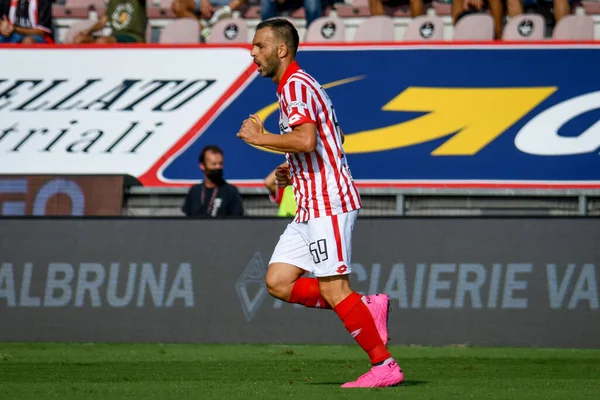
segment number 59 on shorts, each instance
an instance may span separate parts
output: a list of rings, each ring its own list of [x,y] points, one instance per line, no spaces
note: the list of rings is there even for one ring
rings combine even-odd
[[[326,239],[321,239],[316,241],[309,244],[309,249],[312,255],[314,263],[317,264],[328,259],[327,246]]]

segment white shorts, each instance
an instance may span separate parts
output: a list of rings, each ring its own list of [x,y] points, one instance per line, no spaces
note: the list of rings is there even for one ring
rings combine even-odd
[[[306,222],[291,222],[280,237],[269,263],[285,263],[293,265],[312,273],[317,277],[323,277],[349,274],[351,270],[351,245],[353,228],[358,215],[358,209],[347,213],[311,219]]]

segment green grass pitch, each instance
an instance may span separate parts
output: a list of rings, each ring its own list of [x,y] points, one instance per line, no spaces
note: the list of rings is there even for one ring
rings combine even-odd
[[[283,399],[292,398],[312,400],[323,399],[526,399],[600,399],[600,350],[527,349],[521,348],[422,347],[389,346],[405,373],[405,382],[400,387],[377,389],[341,389],[340,385],[346,381],[353,380],[369,369],[368,358],[357,346],[238,345],[113,344],[0,343],[0,399],[166,399]]]

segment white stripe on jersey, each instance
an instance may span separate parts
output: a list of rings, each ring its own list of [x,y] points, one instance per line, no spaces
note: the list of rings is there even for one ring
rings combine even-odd
[[[360,197],[349,170],[345,154],[341,145],[341,137],[332,104],[328,96],[318,83],[312,77],[302,70],[298,70],[291,75],[285,84],[279,97],[280,109],[280,123],[281,133],[288,133],[293,129],[288,126],[308,117],[317,124],[317,149],[312,153],[286,154],[290,168],[298,210],[296,221],[302,222],[315,218],[348,212],[362,207]]]

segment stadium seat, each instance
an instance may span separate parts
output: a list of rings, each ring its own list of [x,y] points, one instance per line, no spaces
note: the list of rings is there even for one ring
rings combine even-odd
[[[598,14],[600,14],[600,1],[596,0],[588,1],[585,0],[581,2],[581,4],[584,10],[587,15]]]
[[[545,33],[545,21],[542,15],[536,14],[524,14],[511,18],[503,29],[502,40],[519,41],[528,41],[543,40]]]
[[[87,29],[91,28],[97,21],[93,20],[84,20],[73,23],[69,28],[66,34],[64,43],[69,44],[73,44],[76,35],[80,32]]]
[[[246,8],[243,13],[243,17],[247,19],[261,19],[261,7],[258,5],[254,5]]]
[[[228,19],[223,19],[218,22],[212,27],[210,35],[207,39],[207,43],[246,43],[248,40],[248,26],[246,20],[239,18],[226,18]]]
[[[52,4],[52,14],[53,18],[83,18],[87,19],[91,10],[93,10],[97,12],[99,16],[104,15],[106,4],[105,0],[66,0],[64,5]]]
[[[152,43],[152,27],[150,23],[148,23],[146,27],[145,36],[145,42],[148,43]]]
[[[305,9],[303,7],[293,10],[289,13],[289,17],[292,18],[305,19],[306,17]]]
[[[148,18],[153,19],[168,18],[170,19],[177,18],[171,8],[172,6],[173,0],[159,0],[155,3],[155,1],[147,0],[147,14]]]
[[[590,41],[594,39],[594,22],[592,17],[583,15],[567,15],[559,20],[554,29],[552,38],[555,40]]]
[[[434,10],[436,15],[439,16],[450,16],[451,14],[451,3],[449,2],[435,1],[432,2],[432,7]]]
[[[453,38],[454,41],[490,41],[494,39],[494,22],[491,15],[484,13],[475,13],[466,15],[460,18],[454,27]]]
[[[388,7],[384,7],[386,15],[390,15],[394,17],[398,17],[411,18],[411,14],[410,9],[408,5],[400,5],[402,6]]]
[[[363,21],[358,28],[354,40],[356,42],[388,42],[394,40],[394,26],[392,18],[388,16],[372,16],[363,20]]]
[[[184,18],[180,19],[177,19],[169,23],[162,29],[159,40],[159,43],[170,44],[181,44],[200,43],[200,25],[196,19],[188,18]]]
[[[369,4],[368,0],[354,0],[351,5],[340,3],[333,4],[336,10],[339,17],[343,18],[364,17],[369,17],[370,15]]]
[[[405,31],[403,40],[408,41],[442,41],[443,39],[444,24],[441,18],[436,16],[422,15],[411,20]]]
[[[312,22],[306,33],[305,42],[345,42],[345,26],[343,21],[338,18],[332,17],[321,17]]]

